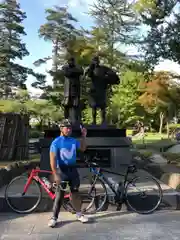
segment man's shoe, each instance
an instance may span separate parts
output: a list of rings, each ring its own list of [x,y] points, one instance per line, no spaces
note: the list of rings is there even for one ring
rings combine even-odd
[[[52,220],[51,218],[48,224],[49,227],[54,228],[56,226],[57,222],[57,220],[52,218]]]
[[[89,220],[86,216],[82,215],[81,216],[77,216],[77,220],[83,223],[87,223]]]

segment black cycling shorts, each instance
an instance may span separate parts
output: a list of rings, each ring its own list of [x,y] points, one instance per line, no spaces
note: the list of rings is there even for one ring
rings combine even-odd
[[[78,190],[80,185],[80,181],[79,174],[76,168],[72,168],[68,167],[67,169],[67,167],[63,168],[61,166],[60,170],[61,168],[61,180],[64,181],[68,181],[71,189],[71,191],[76,190]]]

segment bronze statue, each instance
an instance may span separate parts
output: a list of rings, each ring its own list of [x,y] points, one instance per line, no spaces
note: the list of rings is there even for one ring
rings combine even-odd
[[[85,72],[85,76],[87,76],[91,78],[91,85],[89,95],[89,102],[90,106],[92,109],[92,114],[93,124],[96,124],[97,108],[101,109],[101,118],[102,124],[106,123],[106,111],[107,95],[106,97],[108,85],[119,84],[120,82],[119,78],[113,70],[105,66],[101,65],[100,64],[99,57],[97,56],[92,59],[92,61],[90,65]]]
[[[68,63],[62,67],[62,73],[65,78],[64,87],[64,97],[63,101],[64,111],[64,117],[71,120],[72,123],[74,124],[80,121],[80,78],[83,74],[83,69],[75,63],[75,59],[72,57],[68,59]]]

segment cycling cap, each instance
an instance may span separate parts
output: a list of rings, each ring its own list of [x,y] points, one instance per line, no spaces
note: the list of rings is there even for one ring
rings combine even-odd
[[[65,120],[62,120],[59,126],[60,128],[63,127],[71,127],[72,126],[71,122],[67,119],[63,119]]]

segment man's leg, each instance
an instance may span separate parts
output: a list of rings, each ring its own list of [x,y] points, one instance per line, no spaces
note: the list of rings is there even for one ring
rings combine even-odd
[[[64,191],[60,190],[60,187],[57,187],[56,193],[56,197],[54,201],[53,210],[53,215],[51,219],[48,224],[49,227],[55,227],[56,223],[57,225],[57,221],[60,211],[60,209],[62,205],[64,197]]]
[[[81,199],[78,189],[77,190],[75,189],[70,190],[72,191],[72,202],[73,206],[77,213],[80,213],[81,211]]]
[[[58,186],[56,190],[56,197],[54,201],[53,208],[53,215],[51,219],[48,224],[49,227],[55,227],[60,211],[64,198],[64,191],[61,190],[59,186]],[[63,181],[67,178],[66,174],[62,173],[61,174],[61,180]],[[63,184],[62,187],[64,187]]]
[[[80,182],[79,175],[77,171],[77,169],[73,169],[71,173],[71,180],[70,182],[71,186],[72,198],[72,202],[73,206],[76,211],[76,215],[77,219],[83,223],[88,222],[88,218],[84,216],[81,212],[81,203],[82,205],[81,197],[79,191]]]
[[[56,197],[54,201],[53,210],[53,218],[57,220],[59,215],[60,210],[63,202],[64,196],[64,191],[60,190],[60,188],[58,185],[56,193]]]

